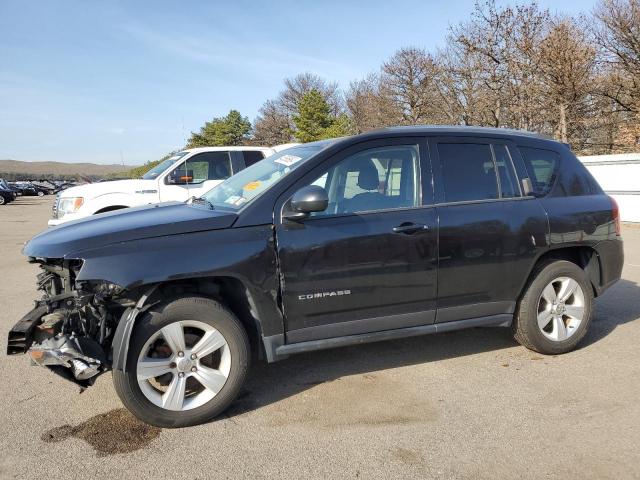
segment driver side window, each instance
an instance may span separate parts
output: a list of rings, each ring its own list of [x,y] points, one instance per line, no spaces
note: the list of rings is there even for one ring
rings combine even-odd
[[[223,180],[231,176],[232,173],[229,152],[221,151],[217,152],[206,152],[198,154],[188,159],[181,165],[174,170],[172,176],[180,180],[180,183],[197,184],[201,183],[207,180]]]
[[[400,145],[374,148],[359,152],[344,159],[319,176],[312,184],[322,186],[328,192],[329,206],[325,211],[313,213],[313,217],[340,214],[413,207],[419,205],[419,152],[418,145]]]

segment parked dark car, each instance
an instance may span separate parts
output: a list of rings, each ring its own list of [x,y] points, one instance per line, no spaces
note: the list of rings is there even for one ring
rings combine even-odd
[[[29,183],[20,182],[16,182],[16,183],[9,184],[14,188],[20,190],[20,195],[25,196],[38,196],[38,190],[34,186]],[[43,192],[39,197],[44,195]]]
[[[41,184],[35,183],[31,183],[31,186],[36,189],[36,195],[39,196],[50,195],[54,193],[54,189],[50,187]]]
[[[201,423],[223,412],[241,390],[252,355],[273,362],[299,352],[476,327],[507,327],[523,346],[543,354],[557,355],[573,350],[584,337],[592,320],[593,300],[620,278],[623,258],[618,209],[566,145],[533,134],[499,129],[440,127],[397,127],[346,138],[301,145],[278,153],[234,175],[198,199],[134,208],[93,217],[48,230],[32,239],[23,252],[43,269],[37,280],[45,296],[9,333],[8,354],[29,353],[34,361],[82,385],[90,385],[99,373],[112,369],[115,388],[125,406],[145,422],[170,428]]]
[[[14,200],[16,197],[21,195],[21,191],[17,188],[9,184],[6,180],[2,179],[0,179],[0,190],[7,190],[14,193],[13,198]]]
[[[16,198],[17,194],[13,191],[9,189],[7,189],[2,186],[0,186],[0,205],[5,205],[8,203],[12,202]]]

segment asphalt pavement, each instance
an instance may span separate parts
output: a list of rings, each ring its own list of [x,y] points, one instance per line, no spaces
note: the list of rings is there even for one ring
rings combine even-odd
[[[302,354],[272,365],[254,364],[246,389],[224,417],[205,425],[179,430],[161,430],[140,423],[123,409],[112,387],[111,374],[102,375],[94,386],[80,394],[77,387],[40,368],[30,366],[27,356],[2,357],[0,364],[0,478],[56,479],[149,478],[201,479],[220,478],[433,478],[489,479],[504,478],[613,479],[640,478],[640,226],[624,225],[625,257],[623,279],[596,301],[595,319],[581,348],[563,356],[543,356],[516,345],[506,329],[478,329]],[[0,209],[0,351],[5,354],[7,330],[28,310],[39,295],[34,288],[37,267],[28,264],[20,252],[25,241],[46,228],[53,198],[25,197]]]

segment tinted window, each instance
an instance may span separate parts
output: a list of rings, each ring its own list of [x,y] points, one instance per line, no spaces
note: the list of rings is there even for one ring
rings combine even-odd
[[[509,152],[505,145],[493,145],[495,161],[497,167],[500,184],[501,197],[506,198],[519,197],[520,195],[515,173]]]
[[[555,181],[560,160],[559,154],[553,151],[542,149],[527,147],[519,147],[529,176],[532,184],[533,192],[536,196],[544,196],[550,191]]]
[[[336,214],[419,206],[418,186],[419,152],[417,145],[407,145],[375,148],[363,151],[345,158],[315,180],[312,184],[323,186],[327,191],[329,198],[329,206],[326,211],[316,213],[320,215]]]
[[[201,183],[207,180],[222,180],[231,176],[231,166],[230,157],[228,152],[204,152],[196,155],[188,159],[180,169],[186,170],[184,177],[193,179],[188,183]]]
[[[264,156],[263,152],[259,151],[242,151],[243,155],[245,164],[246,167],[250,166],[263,159],[265,157]]]
[[[442,143],[437,146],[441,165],[445,202],[453,202],[492,199],[498,198],[498,188],[494,164],[490,146],[482,144],[446,144]]]
[[[601,193],[601,190],[589,172],[572,153],[568,152],[562,158],[562,164],[559,170],[559,180],[553,192],[554,195],[577,196],[595,194]]]

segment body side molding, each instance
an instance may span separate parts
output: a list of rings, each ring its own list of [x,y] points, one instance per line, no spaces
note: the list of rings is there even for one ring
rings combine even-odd
[[[267,359],[271,358],[275,361],[286,358],[289,354],[293,354],[330,348],[369,343],[386,340],[403,338],[451,331],[474,327],[509,327],[513,319],[513,314],[499,314],[437,324],[433,324],[354,335],[350,335],[325,339],[288,344],[277,346],[282,339],[278,337],[279,341],[269,342],[265,341],[265,346],[269,345],[276,350],[272,353],[267,353]]]

